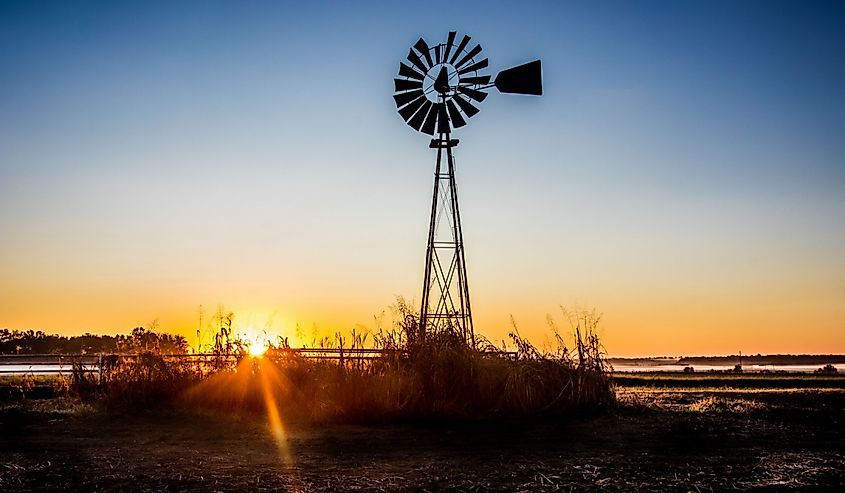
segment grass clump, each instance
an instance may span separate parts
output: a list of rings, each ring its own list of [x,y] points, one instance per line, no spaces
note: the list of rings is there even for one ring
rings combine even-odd
[[[717,396],[707,396],[696,400],[688,406],[688,411],[696,413],[738,413],[743,414],[767,409],[766,405],[760,401],[742,398],[729,398]]]
[[[482,339],[473,347],[451,330],[419,336],[417,317],[403,312],[391,330],[378,330],[368,342],[367,335],[353,332],[351,339],[340,335],[321,341],[321,346],[336,356],[323,359],[304,356],[281,340],[257,359],[249,356],[242,341],[232,340],[228,328],[218,336],[214,356],[203,358],[172,358],[147,352],[135,358],[111,356],[101,378],[99,397],[108,406],[129,409],[147,409],[172,405],[240,412],[275,412],[287,419],[322,422],[382,422],[422,419],[472,419],[496,417],[557,416],[599,408],[615,402],[614,388],[595,329],[599,320],[594,312],[582,312],[571,318],[574,348],[570,351],[553,325],[558,346],[552,351],[541,351],[519,335],[516,326],[509,336],[516,350],[507,352]],[[376,357],[360,349],[379,349]]]

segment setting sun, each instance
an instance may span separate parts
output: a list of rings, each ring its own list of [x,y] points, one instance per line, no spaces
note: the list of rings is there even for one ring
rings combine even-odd
[[[262,341],[254,340],[249,343],[247,348],[250,355],[254,357],[258,357],[263,356],[267,349],[268,349],[268,345],[266,341]]]

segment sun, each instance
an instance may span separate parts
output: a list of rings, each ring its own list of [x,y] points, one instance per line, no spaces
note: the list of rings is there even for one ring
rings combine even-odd
[[[254,341],[250,341],[247,347],[250,356],[255,357],[260,357],[264,355],[268,348],[267,343],[255,340]]]

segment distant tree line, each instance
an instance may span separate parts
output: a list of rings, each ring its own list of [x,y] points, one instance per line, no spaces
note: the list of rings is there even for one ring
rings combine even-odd
[[[31,330],[22,331],[16,330],[0,329],[0,354],[56,354],[131,353],[152,352],[162,354],[187,354],[188,344],[184,336],[157,332],[141,327],[135,327],[129,335],[119,334],[114,336],[106,335],[96,335],[88,333],[78,336],[64,336]]]

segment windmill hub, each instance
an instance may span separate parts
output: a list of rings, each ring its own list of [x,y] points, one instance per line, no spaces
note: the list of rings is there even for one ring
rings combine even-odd
[[[499,72],[492,84],[491,77],[481,72],[489,66],[488,58],[481,58],[482,47],[479,43],[470,49],[471,38],[465,35],[456,43],[457,33],[453,31],[448,34],[446,42],[431,46],[421,37],[411,48],[405,62],[400,63],[398,78],[394,78],[395,92],[394,97],[400,116],[414,129],[437,138],[431,140],[430,148],[438,149],[430,220],[418,338],[423,339],[433,334],[447,332],[462,337],[469,344],[475,344],[471,313],[461,222],[455,183],[453,149],[459,141],[450,138],[452,129],[465,126],[468,119],[480,111],[475,105],[485,100],[488,95],[484,90],[494,87],[501,93],[542,95],[541,61],[537,60]]]
[[[455,67],[446,63],[442,63],[433,66],[428,69],[422,82],[422,91],[428,101],[434,104],[437,104],[453,98],[458,81],[458,73]]]
[[[448,95],[450,95],[451,90],[450,81],[450,72],[445,64],[440,66],[439,72],[434,82],[434,88],[439,95],[444,98]]]

